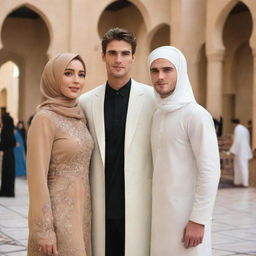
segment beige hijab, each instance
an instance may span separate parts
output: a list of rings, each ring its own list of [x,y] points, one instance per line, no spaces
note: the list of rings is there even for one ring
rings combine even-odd
[[[80,55],[71,53],[64,53],[56,56],[48,61],[43,71],[40,83],[40,89],[42,93],[46,98],[46,101],[45,101],[37,107],[38,110],[45,109],[55,112],[64,116],[79,119],[83,119],[83,114],[76,99],[72,99],[68,98],[61,93],[60,86],[63,77],[64,71],[67,66],[72,60],[76,58],[80,60],[83,65],[85,70],[85,64]]]

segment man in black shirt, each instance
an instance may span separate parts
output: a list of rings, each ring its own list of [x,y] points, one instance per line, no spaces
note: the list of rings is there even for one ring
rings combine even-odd
[[[149,256],[150,246],[151,199],[152,163],[150,141],[150,133],[152,116],[155,108],[152,88],[131,79],[131,68],[134,61],[134,56],[136,48],[136,40],[132,33],[120,28],[112,28],[104,36],[102,42],[102,58],[106,65],[107,75],[107,82],[82,96],[80,100],[80,104],[88,120],[89,128],[95,142],[95,147],[92,157],[90,178],[92,195],[92,248],[94,256],[132,256],[136,255]]]

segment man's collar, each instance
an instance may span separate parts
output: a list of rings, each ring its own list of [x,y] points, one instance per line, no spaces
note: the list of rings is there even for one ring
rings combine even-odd
[[[113,89],[108,83],[107,81],[106,86],[106,93],[110,95],[116,95],[118,92],[121,96],[125,96],[129,93],[131,85],[131,79],[129,79],[129,81],[123,86],[118,90]]]

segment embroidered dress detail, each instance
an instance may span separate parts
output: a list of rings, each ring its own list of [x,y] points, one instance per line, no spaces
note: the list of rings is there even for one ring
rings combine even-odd
[[[30,230],[28,249],[28,256],[44,256],[43,252],[38,250],[38,242],[41,240],[46,240],[51,243],[56,242],[59,255],[64,256],[91,256],[91,203],[88,174],[89,164],[93,146],[93,142],[86,125],[86,119],[77,119],[63,116],[51,111],[45,110],[41,110],[33,120],[33,126],[30,132],[33,138],[46,135],[42,142],[38,139],[37,146],[38,156],[32,155],[37,159],[48,159],[44,156],[40,156],[40,147],[45,147],[48,145],[50,153],[48,167],[46,172],[41,164],[41,160],[36,164],[37,168],[30,168],[29,179],[33,181],[41,183],[46,182],[42,185],[43,191],[37,196],[38,200],[31,199],[29,220]],[[46,179],[37,181],[40,172],[45,174],[40,176]],[[46,134],[43,128],[48,129]],[[42,209],[36,211],[36,207]],[[32,143],[36,143],[34,138]]]

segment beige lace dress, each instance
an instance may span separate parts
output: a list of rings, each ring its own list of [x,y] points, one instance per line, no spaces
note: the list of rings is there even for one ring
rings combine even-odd
[[[41,110],[35,116],[30,127],[28,137],[28,151],[27,166],[30,202],[29,209],[29,231],[28,256],[42,256],[46,254],[39,251],[38,242],[43,240],[51,242],[56,240],[59,256],[91,256],[91,210],[90,191],[88,175],[88,171],[93,144],[92,139],[86,126],[86,121],[73,118],[65,117],[54,112],[46,110]]]

